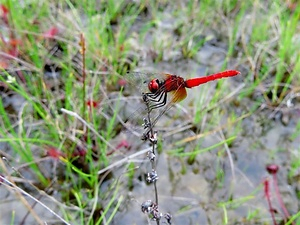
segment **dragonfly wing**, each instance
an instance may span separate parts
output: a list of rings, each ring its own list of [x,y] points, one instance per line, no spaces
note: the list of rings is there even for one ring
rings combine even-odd
[[[149,72],[145,71],[137,72],[132,71],[128,72],[125,79],[127,80],[129,84],[128,86],[132,89],[137,90],[140,94],[145,93],[149,93],[148,83],[157,78],[158,79],[162,81],[165,80],[171,76],[171,74],[161,73]]]
[[[180,88],[176,90],[171,92],[171,94],[173,97],[172,96],[171,100],[173,103],[177,103],[181,101],[186,98],[187,94],[186,89],[182,87],[183,88]]]

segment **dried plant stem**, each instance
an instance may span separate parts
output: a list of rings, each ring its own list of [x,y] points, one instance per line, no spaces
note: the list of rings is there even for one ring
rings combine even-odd
[[[1,175],[0,176],[0,180],[2,180],[1,184],[6,186],[9,190],[15,191],[16,194],[24,205],[35,219],[37,223],[42,225],[45,223],[44,222],[36,213],[29,204],[25,197],[23,196],[26,196],[36,202],[44,208],[48,210],[49,212],[60,220],[65,224],[69,224],[69,223],[47,206],[43,203],[28,193],[17,186],[12,180],[13,179],[8,179],[5,177]],[[2,168],[6,168],[5,167],[2,160],[0,160],[0,164]]]
[[[118,150],[112,145],[102,136],[98,133],[94,127],[81,117],[76,113],[72,111],[67,110],[63,108],[59,109],[64,113],[74,117],[78,119],[81,122],[88,128],[102,141],[113,150],[116,151]]]
[[[151,114],[150,116],[151,110],[149,105],[149,101],[145,101],[145,103],[147,107],[147,115],[146,128],[148,125],[149,129],[150,136],[148,139],[150,142],[152,146],[152,152],[148,152],[148,156],[150,160],[151,164],[152,170],[150,177],[151,178],[153,177],[153,181],[152,179],[151,181],[153,182],[155,197],[155,202],[157,206],[159,205],[158,202],[158,195],[157,184],[156,184],[158,177],[157,178],[156,171],[156,156],[155,151],[157,143],[157,137],[156,133],[153,129],[154,126],[153,125],[151,119]],[[156,222],[157,225],[159,225],[161,220],[157,219]],[[156,175],[156,176],[152,177],[154,176],[152,175]],[[148,175],[149,177],[149,174]]]
[[[82,68],[83,84],[83,106],[82,115],[85,121],[86,115],[85,117],[86,107],[86,80],[85,59],[85,53],[86,49],[85,44],[85,39],[83,33],[81,33],[80,36],[80,40],[81,52],[80,52],[82,56]]]

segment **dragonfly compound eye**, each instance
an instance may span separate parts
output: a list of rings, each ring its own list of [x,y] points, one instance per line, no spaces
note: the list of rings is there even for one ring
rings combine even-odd
[[[156,93],[157,91],[160,87],[160,83],[158,79],[154,79],[150,81],[148,85],[148,88],[151,93]]]

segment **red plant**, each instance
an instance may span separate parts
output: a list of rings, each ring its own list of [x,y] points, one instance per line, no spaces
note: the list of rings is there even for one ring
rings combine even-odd
[[[118,82],[119,86],[123,87],[126,86],[127,82],[125,79],[122,79],[118,80]]]
[[[287,220],[290,218],[290,215],[286,208],[281,196],[278,185],[277,174],[277,173],[279,170],[279,166],[275,164],[268,164],[266,167],[266,169],[271,176],[272,176],[273,182],[274,187],[276,196],[280,206],[282,209],[284,213],[284,219]],[[269,191],[268,184],[270,182],[265,183],[265,194],[269,203],[270,200],[270,198],[269,193],[267,196],[267,191]],[[274,209],[272,208],[271,207],[270,202],[269,205],[271,214],[273,210],[274,213]],[[276,225],[274,218],[273,220],[274,224]],[[273,219],[273,214],[272,217]],[[293,222],[292,224],[294,224]]]
[[[271,215],[273,222],[274,225],[277,225],[275,218],[275,215],[274,214],[276,210],[272,207],[272,205],[270,197],[269,182],[268,178],[267,180],[266,178],[263,182],[264,186],[264,193],[268,203],[270,214],[271,212]]]
[[[127,140],[122,140],[116,147],[116,149],[119,149],[123,147],[125,148],[129,148],[130,146]]]
[[[94,108],[98,107],[99,103],[100,102],[89,100],[86,102],[87,106],[91,108],[91,107]]]
[[[52,27],[47,31],[43,34],[44,39],[45,38],[53,38],[57,35],[59,31],[57,27]]]
[[[51,157],[52,158],[57,160],[61,157],[64,157],[64,153],[63,153],[54,147],[50,146],[52,147],[47,147],[47,156]]]
[[[0,5],[0,20],[1,18],[4,22],[5,26],[9,28],[9,34],[6,36],[1,33],[0,34],[0,39],[2,42],[3,43],[1,47],[3,48],[3,52],[7,54],[8,56],[4,56],[6,55],[0,57],[0,68],[4,68],[5,69],[9,66],[9,62],[11,59],[11,57],[8,57],[10,56],[14,57],[17,57],[19,53],[18,46],[20,46],[22,42],[21,40],[15,38],[15,34],[13,33],[13,29],[11,29],[11,27],[9,23],[9,19],[8,14],[9,16],[9,10],[5,5],[1,4]]]
[[[86,149],[82,148],[78,146],[77,145],[76,149],[72,155],[74,157],[85,157],[87,153]]]
[[[1,17],[6,25],[8,25],[8,16],[9,10],[5,5],[1,4],[0,4],[0,10],[2,11],[0,15],[1,15]]]

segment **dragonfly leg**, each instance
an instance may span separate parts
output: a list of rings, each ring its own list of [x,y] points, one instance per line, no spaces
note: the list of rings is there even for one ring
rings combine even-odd
[[[156,94],[150,93],[143,93],[143,100],[147,103],[151,102],[160,103],[162,98],[164,98],[163,95],[164,97],[164,92],[160,92],[158,93],[154,93]]]
[[[153,102],[155,103],[150,106],[150,110],[151,110],[162,107],[166,104],[167,96],[167,92],[162,92],[159,97],[159,99],[149,99]]]
[[[158,91],[154,93],[146,93],[147,97],[150,98],[151,101],[155,102],[159,102],[161,99],[164,92],[165,91]]]

